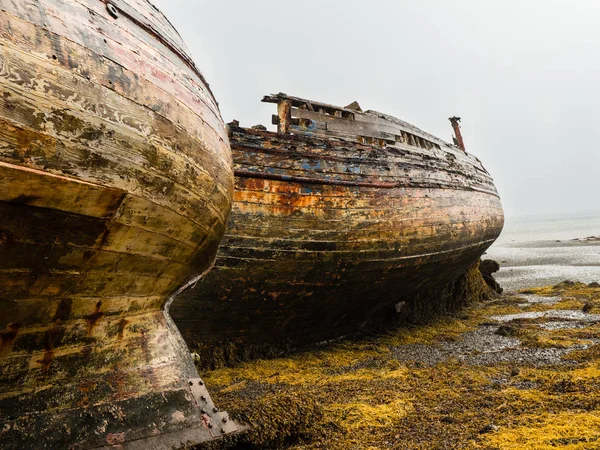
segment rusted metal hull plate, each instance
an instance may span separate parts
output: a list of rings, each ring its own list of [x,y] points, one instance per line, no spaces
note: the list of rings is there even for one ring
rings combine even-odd
[[[343,335],[394,314],[394,305],[409,301],[418,294],[454,281],[491,246],[503,227],[503,212],[493,181],[477,159],[455,148],[412,148],[407,145],[381,147],[314,135],[285,134],[231,127],[231,138],[236,174],[236,187],[229,229],[220,248],[215,269],[202,282],[180,294],[171,311],[187,342],[196,349],[225,354],[234,346],[249,355],[254,347],[268,346],[277,342],[295,346]]]
[[[145,0],[116,1],[112,8],[97,0],[0,0],[0,273],[0,448],[91,448],[107,446],[169,448],[216,438],[197,404],[188,379],[198,377],[187,347],[164,307],[181,284],[210,269],[229,214],[233,188],[233,174],[228,139],[213,95],[189,57],[179,36],[164,17]]]

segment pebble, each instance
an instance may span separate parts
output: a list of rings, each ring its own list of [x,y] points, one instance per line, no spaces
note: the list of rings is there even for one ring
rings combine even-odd
[[[493,424],[488,424],[490,425],[487,425],[479,431],[480,434],[484,434],[492,432],[496,432],[499,431],[499,427]]]

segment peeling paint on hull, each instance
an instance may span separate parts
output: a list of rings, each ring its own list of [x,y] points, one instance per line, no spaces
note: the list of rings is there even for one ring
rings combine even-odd
[[[233,187],[233,171],[227,135],[210,89],[188,55],[182,40],[164,16],[145,0],[117,0],[109,3],[93,0],[0,0],[0,325],[0,448],[170,448],[213,439],[238,428],[231,420],[224,426],[223,413],[214,410],[208,393],[197,395],[198,376],[184,341],[166,310],[168,300],[184,282],[210,269],[229,214]]]
[[[211,367],[213,355],[227,362],[240,357],[268,354],[273,345],[292,347],[333,338],[368,326],[396,314],[395,306],[409,305],[425,292],[434,292],[454,282],[477,260],[499,235],[503,225],[502,207],[491,177],[475,157],[406,123],[382,114],[340,108],[280,95],[279,112],[290,117],[274,117],[280,132],[240,128],[236,122],[229,125],[236,179],[232,216],[213,271],[193,288],[182,292],[170,312],[186,340],[204,359],[202,363]],[[280,105],[289,100],[289,109]]]

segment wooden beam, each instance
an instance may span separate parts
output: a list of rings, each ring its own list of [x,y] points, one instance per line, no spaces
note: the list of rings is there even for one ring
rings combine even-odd
[[[278,131],[280,133],[288,133],[291,122],[291,114],[292,102],[289,100],[282,100],[278,105],[278,114],[279,118]]]

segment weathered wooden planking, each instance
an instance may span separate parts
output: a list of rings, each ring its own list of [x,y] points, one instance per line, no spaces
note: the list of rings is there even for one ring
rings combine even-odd
[[[174,292],[184,283],[206,272],[212,265],[227,220],[233,192],[233,171],[228,139],[214,97],[172,25],[146,0],[115,1],[116,15],[105,2],[89,0],[0,0],[0,263],[0,448],[93,448],[117,445],[121,448],[175,448],[217,438],[238,428],[234,422],[223,422],[223,413],[215,412],[207,391],[199,397],[200,382],[187,348],[165,308]]]
[[[79,77],[96,85],[107,87],[108,91],[104,90],[102,95],[110,95],[111,90],[119,94],[122,102],[126,99],[138,103],[148,105],[154,112],[179,125],[193,135],[197,135],[203,141],[208,143],[207,151],[211,152],[224,144],[223,130],[208,127],[202,108],[195,113],[202,118],[201,124],[196,123],[197,119],[190,115],[194,110],[169,93],[159,88],[151,82],[136,75],[134,62],[128,65],[133,66],[130,70],[110,59],[98,58],[97,54],[84,47],[50,32],[40,35],[35,26],[18,18],[5,15],[0,18],[0,34],[10,48],[8,43],[30,54],[32,58],[51,63],[55,68],[63,67],[74,81]],[[57,56],[57,46],[61,51],[64,57]]]
[[[355,138],[359,136],[366,136],[378,139],[395,141],[397,136],[403,133],[407,133],[433,144],[439,148],[439,146],[449,146],[446,142],[420,129],[409,123],[389,115],[374,111],[365,111],[344,107],[336,106],[320,102],[315,102],[281,93],[263,97],[263,102],[276,103],[289,102],[292,108],[291,112],[293,117],[304,118],[328,125],[311,131],[312,133]],[[302,131],[301,127],[298,131]]]
[[[438,292],[456,280],[495,240],[503,227],[502,207],[491,177],[476,158],[401,121],[376,113],[363,113],[286,96],[275,97],[281,118],[278,133],[229,126],[237,179],[232,214],[214,269],[204,281],[181,293],[170,309],[187,342],[210,360],[210,353],[226,351],[260,355],[260,349],[278,343],[291,346],[332,338],[394,315],[394,304],[413,301],[425,292]],[[375,136],[382,132],[409,133],[435,144],[426,149],[423,142],[357,143],[357,135]],[[328,124],[341,124],[335,136],[285,124],[290,118],[299,117]]]
[[[187,215],[189,219],[210,230],[216,222],[224,226],[224,214],[214,215],[201,214],[202,208],[206,205],[217,213],[223,205],[227,205],[229,195],[223,195],[216,183],[210,183],[206,177],[203,185],[201,176],[193,183],[197,186],[194,190],[172,180],[163,174],[146,168],[159,160],[158,151],[154,148],[147,149],[140,141],[137,148],[141,153],[135,154],[136,146],[134,141],[130,140],[125,151],[121,151],[120,141],[113,136],[105,141],[103,137],[105,131],[99,131],[91,146],[85,130],[96,132],[93,128],[82,127],[70,132],[62,131],[61,133],[71,135],[62,140],[43,131],[14,125],[17,118],[11,114],[13,121],[0,120],[3,125],[0,135],[4,139],[0,151],[0,158],[13,163],[22,164],[56,173],[78,174],[88,180],[98,183],[111,183],[115,186],[147,199],[175,212],[190,211]],[[60,120],[65,119],[65,112],[58,112],[52,119]],[[115,152],[109,155],[103,151],[105,145]],[[27,111],[24,107],[18,118],[26,116]],[[171,167],[167,159],[164,163],[168,171]],[[19,108],[18,104],[10,103],[14,110]],[[66,120],[75,120],[74,116],[67,115]],[[3,104],[0,100],[0,111]]]
[[[19,18],[53,34],[52,45],[53,52],[47,57],[55,56],[56,60],[77,65],[77,60],[72,59],[63,49],[61,40],[56,40],[54,36],[64,37],[95,53],[101,60],[110,60],[129,71],[149,80],[153,84],[179,99],[190,108],[202,108],[197,112],[207,122],[214,125],[214,130],[220,133],[219,114],[212,95],[206,95],[206,87],[198,74],[184,76],[181,67],[169,67],[169,59],[155,49],[163,44],[143,30],[136,38],[137,25],[133,23],[125,16],[117,20],[110,18],[102,2],[84,1],[85,7],[74,1],[62,0],[54,0],[44,1],[40,4],[34,0],[26,0],[22,2],[7,2],[1,6],[3,10]],[[98,81],[110,87],[128,79],[119,79],[117,71],[107,79]],[[94,20],[105,26],[99,29],[89,25],[88,17],[93,14]],[[128,32],[118,33],[122,28],[117,24],[124,21]],[[170,54],[170,48],[162,48],[163,53]],[[111,33],[118,34],[109,40]],[[65,15],[71,18],[68,22]],[[88,76],[96,76],[94,72]]]
[[[238,137],[233,145],[243,151],[237,161],[239,169],[254,171],[259,176],[261,171],[268,174],[283,174],[307,176],[304,172],[316,174],[315,184],[326,179],[374,181],[388,182],[395,179],[395,184],[403,183],[412,186],[421,181],[425,182],[438,181],[440,187],[451,187],[455,188],[466,187],[485,191],[497,195],[488,175],[485,171],[476,169],[481,165],[475,158],[466,159],[454,157],[452,153],[434,149],[427,155],[422,155],[420,151],[413,154],[414,147],[405,146],[401,148],[391,147],[388,151],[340,139],[332,149],[327,139],[309,139],[304,136],[275,136],[256,130],[248,130],[246,135]],[[400,169],[404,172],[400,180],[397,174]],[[288,146],[291,151],[282,150]],[[302,164],[298,164],[297,160],[302,160]]]
[[[195,344],[200,350],[233,343],[248,348],[255,344],[275,343],[279,341],[294,345],[331,338],[353,331],[369,323],[373,315],[382,318],[389,317],[392,311],[373,299],[380,296],[387,297],[388,302],[396,303],[408,301],[420,291],[431,286],[431,279],[443,285],[461,274],[457,268],[474,262],[489,244],[472,248],[472,253],[463,252],[461,259],[411,259],[404,266],[390,267],[376,267],[370,272],[366,270],[366,265],[337,269],[335,263],[315,259],[313,272],[300,273],[277,270],[262,272],[248,270],[253,266],[268,266],[269,262],[252,261],[241,268],[237,274],[231,270],[215,269],[211,275],[213,282],[203,288],[203,295],[214,300],[205,302],[200,309],[186,309],[186,320],[178,317],[177,321],[187,341]],[[269,265],[280,267],[294,264],[293,260],[277,259]],[[260,290],[251,291],[257,287],[256,277],[269,276],[260,286]],[[219,282],[227,285],[230,290],[225,297],[218,287]],[[215,333],[220,337],[220,341],[212,342]],[[227,323],[234,323],[235,327],[222,326]],[[326,286],[313,281],[321,280]],[[343,301],[335,301],[343,296]],[[346,277],[343,271],[350,272]]]
[[[0,161],[0,202],[27,204],[31,206],[60,210],[66,212],[101,218],[107,218],[115,214],[124,199],[124,193],[116,189],[109,189],[81,181],[76,182],[72,179],[63,176],[47,174],[38,170],[6,163]]]
[[[105,102],[98,113],[98,99],[103,97],[100,92],[94,92],[94,86],[87,82],[81,87],[44,75],[51,72],[26,65],[21,72],[9,63],[9,57],[4,57],[7,85],[14,89],[5,92],[0,111],[8,119],[27,124],[28,128],[17,135],[13,130],[9,132],[19,139],[14,145],[26,145],[25,139],[31,141],[37,132],[53,136],[66,147],[79,144],[86,147],[81,158],[88,170],[91,163],[123,166],[122,170],[146,170],[139,176],[167,178],[166,183],[184,184],[194,192],[200,189],[214,190],[221,195],[221,202],[229,201],[229,191],[220,185],[214,186],[213,179],[219,180],[224,177],[224,161],[215,167],[205,163],[209,155],[203,156],[200,152],[196,157],[193,150],[200,142],[190,140],[184,132],[173,127],[157,126],[157,121],[147,121],[148,112],[136,104],[128,104],[118,100]],[[95,152],[89,156],[89,149],[96,149],[100,146],[112,146],[111,151],[102,156]],[[77,161],[70,161],[67,154],[60,161],[72,171],[76,170]],[[21,149],[8,146],[3,152],[9,153]],[[55,154],[46,149],[46,158],[50,158]],[[51,98],[65,99],[60,102],[50,102]],[[133,124],[136,128],[134,133],[127,131]],[[46,160],[38,160],[38,165],[43,164]],[[44,80],[41,84],[37,82],[40,78]],[[51,107],[40,107],[49,103]],[[129,145],[124,149],[123,142]],[[100,181],[88,176],[93,181]]]
[[[125,296],[117,297],[104,297],[55,297],[34,298],[6,301],[2,308],[7,313],[0,318],[0,328],[5,329],[12,323],[18,323],[20,332],[33,329],[37,330],[48,324],[53,325],[57,315],[62,316],[67,314],[74,320],[86,320],[97,314],[97,304],[101,301],[101,311],[104,316],[120,317],[127,322],[126,316],[141,312],[158,310],[164,302],[164,296],[142,297]],[[39,347],[34,347],[32,351],[39,350]],[[8,323],[9,318],[14,320]],[[14,348],[14,339],[11,344]],[[23,347],[23,351],[28,350]]]

